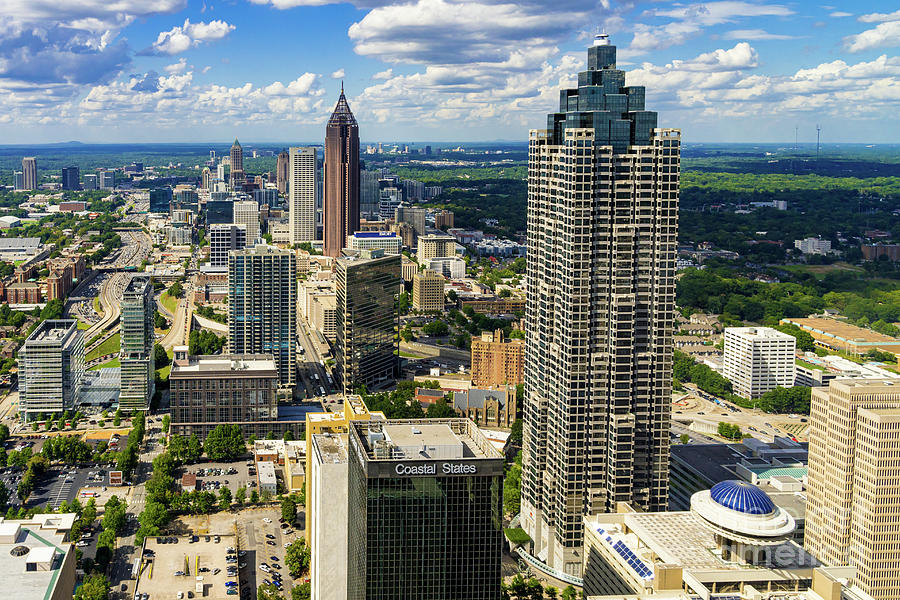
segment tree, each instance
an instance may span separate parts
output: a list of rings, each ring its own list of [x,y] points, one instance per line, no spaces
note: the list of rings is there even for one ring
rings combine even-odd
[[[741,439],[742,435],[740,427],[737,425],[724,422],[720,422],[718,426],[718,434],[722,437],[733,440]]]
[[[503,489],[504,501],[504,510],[510,514],[515,514],[519,509],[521,497],[522,452],[519,450],[513,463],[508,466]]]
[[[9,437],[9,431],[8,426],[4,424],[0,424],[0,443],[5,442]]]
[[[569,585],[562,591],[561,596],[561,600],[577,600],[577,591],[573,586]]]
[[[227,486],[223,486],[220,490],[219,495],[219,503],[221,510],[229,510],[232,500],[232,495],[230,490]]]
[[[683,444],[688,444],[690,440],[690,436],[685,433],[680,435],[680,443]]]
[[[310,600],[311,596],[311,584],[307,582],[294,586],[291,591],[291,600]]]
[[[253,504],[257,504],[259,501],[259,495],[256,489],[251,490],[250,499],[250,503]]]
[[[284,600],[283,596],[273,584],[263,584],[258,586],[257,593],[257,600]]]
[[[243,485],[236,490],[234,499],[238,506],[240,506],[244,504],[246,497],[246,489]]]
[[[285,555],[285,563],[292,577],[296,579],[302,576],[307,570],[309,566],[310,556],[310,552],[301,538],[288,546]]]
[[[164,434],[168,433],[171,421],[171,418],[169,414],[167,414],[163,416],[162,423],[162,431]]]
[[[170,361],[167,353],[164,347],[160,344],[156,343],[154,346],[154,361],[156,369],[162,368],[169,365]]]
[[[8,503],[9,498],[9,494],[8,490],[6,486],[3,482],[0,482],[0,510],[5,509]]]
[[[281,514],[283,519],[288,523],[292,524],[296,518],[297,514],[297,507],[294,499],[289,496],[286,496],[281,499]]]
[[[114,415],[113,425],[118,428],[121,424],[121,422],[122,414],[121,409],[117,409]]]
[[[447,324],[441,320],[435,320],[425,325],[422,329],[424,334],[431,336],[436,336],[438,337],[447,335],[449,332],[449,328]]]
[[[176,298],[181,298],[183,294],[183,288],[180,282],[177,281],[169,287],[167,292],[169,296]]]
[[[96,573],[85,576],[83,581],[76,591],[74,596],[74,600],[108,600],[110,589],[110,584],[105,575]]]
[[[445,398],[440,398],[434,403],[428,406],[426,413],[427,418],[452,418],[457,416],[455,410],[450,406]]]
[[[242,455],[246,452],[246,447],[239,425],[218,425],[210,432],[205,441],[204,445],[204,449],[208,457],[214,461],[232,460]]]
[[[516,419],[513,423],[511,427],[510,434],[510,442],[515,445],[521,446],[523,438],[522,430],[523,424],[521,419]]]

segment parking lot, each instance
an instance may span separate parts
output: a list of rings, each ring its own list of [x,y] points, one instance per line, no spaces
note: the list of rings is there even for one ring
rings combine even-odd
[[[245,486],[247,490],[248,499],[251,492],[257,486],[256,475],[249,475],[250,465],[254,461],[250,458],[244,460],[226,463],[203,463],[189,466],[176,472],[179,478],[185,473],[193,473],[197,475],[198,483],[197,489],[216,492],[223,487],[228,487],[233,493],[240,487]]]
[[[8,505],[12,507],[17,508],[22,504],[17,494],[17,488],[23,475],[23,471],[17,468],[11,467],[0,469],[0,480],[6,488],[9,494]]]
[[[87,467],[55,467],[47,470],[45,474],[38,480],[32,493],[27,502],[27,507],[46,506],[55,509],[63,502],[70,502],[77,497],[82,504],[88,500],[89,496],[78,496],[81,488],[96,487],[98,493],[102,493],[104,487],[108,487],[108,470],[95,466]],[[122,488],[117,492],[120,497],[124,496],[126,489]],[[98,497],[97,504],[103,504]]]
[[[215,600],[230,600],[239,598],[238,577],[228,575],[229,558],[229,549],[236,554],[235,535],[222,532],[216,534],[193,536],[164,536],[147,539],[141,565],[141,570],[137,583],[135,597],[143,600],[189,598],[205,598]],[[236,591],[228,593],[232,587]],[[249,597],[249,591],[243,598]]]

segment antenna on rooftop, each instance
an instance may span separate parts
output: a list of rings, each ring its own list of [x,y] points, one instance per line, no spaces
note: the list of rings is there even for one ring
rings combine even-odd
[[[820,125],[816,124],[817,136],[816,158],[816,160],[817,164],[819,160],[820,148],[820,135],[821,129]]]
[[[606,46],[610,45],[609,36],[606,32],[600,32],[595,35],[593,45],[596,46]]]

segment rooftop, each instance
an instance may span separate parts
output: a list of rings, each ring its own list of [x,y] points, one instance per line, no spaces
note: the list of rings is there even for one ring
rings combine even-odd
[[[894,338],[869,329],[862,328],[845,321],[837,319],[820,317],[811,317],[807,318],[786,318],[781,321],[794,324],[804,329],[841,341],[845,341],[865,345],[873,345],[884,344],[892,346],[900,346],[900,339]]]
[[[312,436],[312,441],[313,451],[318,459],[318,463],[339,464],[346,463],[348,459],[348,434],[317,434]]]
[[[74,551],[71,544],[64,541],[67,524],[70,529],[75,514],[67,515],[36,515],[34,519],[22,520],[3,520],[0,524],[0,569],[11,596],[22,600],[50,598],[62,575],[63,559],[69,551]]]
[[[759,339],[796,340],[793,336],[781,332],[775,329],[766,327],[730,327],[725,329],[726,334],[733,334],[744,338],[753,339]]]
[[[173,363],[171,374],[203,373],[210,372],[239,372],[251,371],[260,376],[271,376],[265,371],[278,372],[273,356],[265,354],[254,355],[248,354],[239,355],[211,355],[189,356],[186,364]]]
[[[458,418],[454,419],[428,419],[392,420],[387,422],[369,421],[353,421],[352,430],[358,437],[370,460],[419,459],[443,459],[472,458],[491,459],[502,458],[502,454],[493,447],[481,431],[468,419]]]
[[[77,321],[73,320],[48,320],[42,322],[28,338],[27,343],[41,342],[51,344],[56,344],[64,340],[68,334],[77,328]]]

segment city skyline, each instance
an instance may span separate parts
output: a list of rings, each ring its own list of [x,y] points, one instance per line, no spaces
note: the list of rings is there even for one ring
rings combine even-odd
[[[261,140],[318,139],[318,125],[326,121],[331,97],[346,79],[349,100],[371,136],[438,141],[520,139],[570,73],[582,68],[579,49],[598,28],[609,31],[633,74],[628,85],[645,85],[657,91],[650,97],[664,118],[682,122],[686,141],[813,141],[817,123],[823,126],[823,141],[886,142],[897,136],[896,125],[884,123],[897,106],[899,14],[891,3],[878,0],[855,5],[853,12],[809,2],[790,3],[729,1],[677,4],[566,1],[552,6],[530,0],[503,4],[480,0],[433,0],[330,3],[325,0],[256,0],[216,6],[184,0],[165,0],[150,7],[129,0],[109,7],[62,0],[53,14],[18,2],[0,11],[14,26],[0,36],[1,135],[10,142],[109,141],[189,141],[201,134],[224,139],[226,129]],[[266,38],[268,51],[292,56],[296,43],[328,45],[328,53],[306,53],[293,67],[262,59],[258,39]]]

